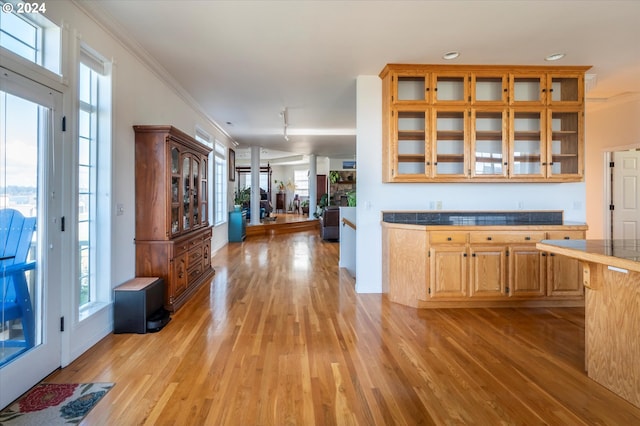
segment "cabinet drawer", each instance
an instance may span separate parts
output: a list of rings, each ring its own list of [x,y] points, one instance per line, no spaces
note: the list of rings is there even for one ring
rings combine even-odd
[[[585,231],[551,231],[547,233],[548,237],[546,238],[553,240],[560,240],[567,239],[565,240],[585,239]]]
[[[482,231],[478,232],[470,232],[470,243],[533,243],[541,241],[546,238],[546,233],[542,231],[534,231],[530,232],[522,231],[511,232],[507,231],[499,231],[489,232]]]
[[[200,261],[193,264],[191,264],[188,271],[188,281],[187,285],[190,286],[201,276],[203,272],[202,261]]]
[[[454,231],[450,232],[448,231],[431,231],[430,234],[430,240],[431,244],[451,243],[464,244],[467,242],[467,238],[468,232],[464,232]]]
[[[181,255],[187,252],[190,248],[190,244],[189,240],[184,240],[180,241],[176,241],[174,245],[174,257],[180,256]]]
[[[193,248],[189,251],[188,260],[189,258],[188,263],[189,267],[196,264],[200,263],[202,261],[203,257],[202,245],[198,245],[197,247]]]

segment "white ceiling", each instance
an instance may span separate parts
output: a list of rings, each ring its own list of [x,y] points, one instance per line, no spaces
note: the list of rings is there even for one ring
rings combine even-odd
[[[461,52],[456,64],[521,64],[544,65],[546,55],[559,52],[566,53],[566,57],[554,65],[592,65],[596,83],[588,93],[588,102],[601,102],[640,91],[640,1],[367,1],[205,1],[102,0],[80,2],[117,34],[125,35],[132,47],[151,57],[199,104],[206,114],[243,147],[254,145],[263,147],[262,153],[278,152],[349,158],[355,156],[356,100],[356,79],[358,75],[377,75],[387,63],[443,63],[442,54],[453,49]],[[283,122],[280,112],[287,107],[289,142],[283,136]]]

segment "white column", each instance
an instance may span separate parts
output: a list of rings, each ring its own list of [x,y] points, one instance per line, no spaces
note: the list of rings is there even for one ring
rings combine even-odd
[[[310,155],[309,158],[309,218],[312,219],[314,218],[313,214],[316,210],[317,188],[317,155]]]
[[[262,223],[260,221],[260,146],[251,146],[251,194],[250,208],[251,214],[250,224],[254,225]]]

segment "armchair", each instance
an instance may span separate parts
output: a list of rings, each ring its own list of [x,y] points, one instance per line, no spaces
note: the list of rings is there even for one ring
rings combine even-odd
[[[339,207],[335,206],[327,206],[324,210],[319,219],[320,223],[320,231],[322,239],[327,240],[339,240],[340,235],[339,220],[340,216],[340,212]]]

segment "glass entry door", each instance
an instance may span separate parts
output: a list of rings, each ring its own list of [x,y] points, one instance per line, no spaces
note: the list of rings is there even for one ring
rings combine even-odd
[[[57,166],[61,147],[61,94],[0,67],[0,327],[0,407],[4,407],[60,365],[61,334],[60,327],[61,221],[60,217],[61,167]]]

